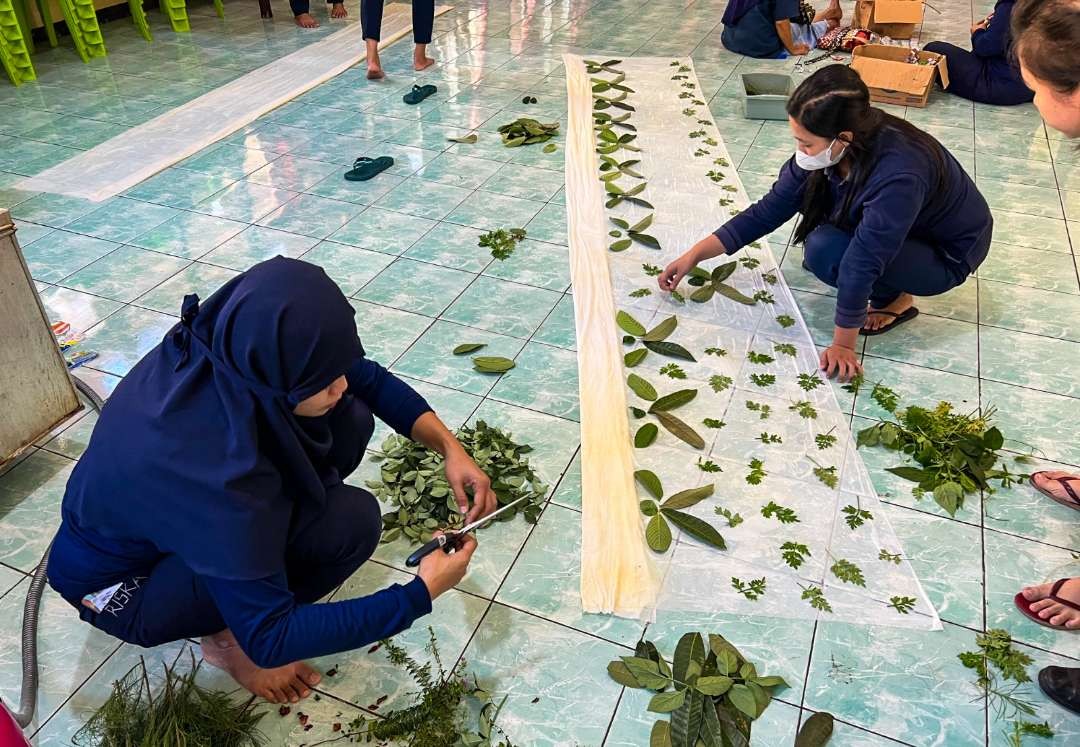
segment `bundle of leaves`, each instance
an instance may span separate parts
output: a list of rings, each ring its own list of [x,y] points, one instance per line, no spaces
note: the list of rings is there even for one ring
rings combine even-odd
[[[152,688],[150,676],[143,659],[123,677],[114,683],[109,697],[72,739],[74,744],[98,747],[255,747],[267,743],[257,725],[264,714],[256,712],[253,697],[239,702],[228,693],[206,689],[195,682],[200,665],[189,648],[191,666],[180,672],[178,666],[182,653],[169,665],[164,666],[164,676],[155,693]]]
[[[360,738],[367,742],[393,742],[415,747],[514,747],[496,722],[502,703],[495,704],[488,693],[465,673],[466,664],[463,659],[449,673],[445,670],[438,649],[434,630],[429,627],[429,642],[426,649],[431,656],[431,661],[421,664],[389,639],[381,642],[389,661],[409,673],[418,689],[412,696],[414,702],[411,706],[391,712],[381,719],[358,718],[349,724],[349,732],[342,737]],[[465,726],[468,699],[479,699],[481,705],[478,728],[474,731]]]
[[[513,253],[519,243],[526,238],[526,230],[521,228],[513,228],[511,229],[500,229],[483,234],[479,237],[478,244],[481,248],[489,248],[493,258],[501,261],[509,258]]]
[[[688,275],[688,284],[698,288],[689,296],[693,302],[705,303],[712,299],[714,295],[718,293],[729,299],[745,305],[754,305],[758,302],[756,298],[746,296],[731,285],[725,282],[734,273],[738,266],[737,262],[733,261],[719,265],[710,272],[699,267],[695,267]]]
[[[378,498],[394,508],[383,515],[383,542],[393,541],[403,534],[416,544],[429,541],[436,529],[461,527],[464,519],[446,477],[444,459],[440,454],[402,436],[395,435],[386,439],[382,446],[383,454],[374,458],[381,463],[381,480],[366,483]],[[457,438],[482,471],[489,476],[500,507],[523,497],[528,499],[497,517],[495,521],[509,521],[520,512],[530,524],[538,520],[548,488],[538,477],[525,456],[533,450],[530,446],[516,443],[508,434],[479,420],[475,426],[465,426],[458,431]]]
[[[514,147],[547,141],[557,135],[559,128],[559,122],[543,123],[531,118],[520,118],[512,122],[504,125],[498,130],[506,147]]]
[[[772,698],[771,688],[788,686],[781,676],[760,676],[754,664],[748,662],[734,646],[719,634],[709,634],[707,647],[701,633],[685,634],[677,644],[672,662],[665,661],[651,641],[638,642],[634,656],[625,656],[608,664],[608,673],[616,682],[629,688],[650,690],[655,692],[647,708],[651,712],[670,715],[670,720],[662,719],[654,723],[650,741],[651,747],[695,747],[701,742],[708,746],[749,747],[752,722],[762,715]]]
[[[890,388],[877,384],[872,389],[871,396],[878,405],[893,416],[892,420],[883,420],[859,432],[857,438],[858,447],[880,446],[902,452],[910,457],[918,466],[898,466],[886,470],[914,483],[913,495],[920,499],[928,494],[952,516],[963,506],[965,496],[980,491],[992,493],[991,479],[998,481],[1001,487],[1008,487],[1027,476],[1009,471],[1000,452],[1005,440],[1000,430],[991,424],[995,408],[979,409],[967,414],[955,412],[951,403],[941,401],[933,410],[912,405],[900,410],[898,396]],[[1026,457],[1014,457],[1019,462]]]

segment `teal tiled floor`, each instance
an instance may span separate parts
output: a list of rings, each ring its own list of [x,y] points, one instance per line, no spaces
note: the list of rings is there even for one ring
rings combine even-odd
[[[721,132],[751,196],[763,195],[793,145],[784,124],[742,119],[739,74],[750,70],[791,70],[792,61],[748,61],[724,51],[718,40],[723,0],[552,0],[536,3],[464,0],[437,21],[433,54],[441,63],[420,77],[411,74],[407,40],[383,53],[388,81],[369,84],[356,67],[103,205],[14,189],[20,179],[341,27],[299,32],[280,1],[275,22],[259,21],[252,4],[229,3],[224,23],[205,5],[191,7],[193,34],[173,35],[152,12],[156,41],[147,47],[124,20],[104,26],[110,57],[83,66],[67,48],[37,54],[41,82],[20,88],[0,87],[0,203],[12,208],[28,263],[50,316],[68,321],[100,355],[81,374],[105,393],[174,325],[183,293],[208,294],[238,272],[279,253],[321,264],[352,300],[367,353],[416,386],[452,428],[481,418],[536,446],[533,463],[553,489],[552,503],[536,528],[517,521],[483,533],[470,576],[400,641],[419,652],[430,620],[450,661],[462,655],[483,684],[508,697],[502,724],[520,745],[644,745],[651,723],[642,692],[622,692],[603,669],[640,635],[643,624],[581,613],[578,592],[580,480],[574,316],[567,263],[562,136],[554,154],[535,147],[506,150],[494,134],[500,124],[523,114],[566,123],[561,53],[691,55]],[[1006,627],[1039,663],[1078,664],[1080,639],[1033,626],[1013,611],[1010,598],[1022,584],[1080,572],[1078,515],[1021,485],[968,501],[954,520],[909,493],[909,484],[885,471],[896,457],[873,449],[861,452],[898,535],[946,626],[938,633],[755,617],[661,613],[645,632],[668,652],[686,630],[721,631],[767,672],[783,675],[790,684],[755,728],[754,745],[786,745],[809,710],[829,709],[840,719],[832,745],[999,745],[1004,727],[983,706],[956,658],[985,627]],[[1041,450],[1040,467],[1074,469],[1080,462],[1074,431],[1080,405],[1080,293],[1074,249],[1080,239],[1080,158],[1026,106],[1006,110],[977,106],[935,92],[927,109],[891,109],[940,138],[979,181],[994,207],[996,244],[977,278],[943,297],[921,300],[921,320],[862,346],[869,378],[886,382],[910,402],[995,406],[1005,434]],[[0,697],[11,699],[17,682],[16,632],[26,580],[56,523],[63,485],[96,420],[89,414],[44,439],[0,478]],[[139,653],[80,624],[72,611],[50,593],[41,633],[44,671],[36,744],[62,745]],[[391,708],[409,683],[365,648],[317,662],[339,670],[303,708],[315,726],[309,733],[271,711],[264,723],[272,744],[314,743],[384,694]],[[790,223],[769,239],[817,344],[831,338],[834,292],[800,270],[801,249],[786,246]],[[335,596],[349,598],[407,578],[400,541],[384,546]],[[460,342],[486,343],[485,353],[515,358],[519,367],[497,381],[448,353]],[[974,12],[967,3],[928,15],[922,35],[964,43]],[[485,229],[517,226],[530,235],[509,261],[495,262],[475,241]],[[364,184],[340,178],[357,155],[393,155],[394,169]],[[1060,735],[1047,746],[1076,743],[1080,721],[1029,689]],[[882,413],[868,396],[837,392],[856,429]],[[416,76],[438,85],[441,92],[414,109],[399,103]],[[370,460],[349,481],[358,484],[378,474]],[[446,137],[473,131],[476,145],[448,143]],[[178,645],[150,651],[151,659],[172,658]],[[221,674],[207,671],[207,681],[225,687]],[[372,450],[389,432],[380,426]]]

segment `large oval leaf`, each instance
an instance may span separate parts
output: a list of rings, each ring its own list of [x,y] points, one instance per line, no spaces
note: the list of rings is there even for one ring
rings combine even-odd
[[[643,341],[652,342],[659,342],[663,341],[674,332],[678,325],[677,317],[673,315],[665,319],[641,337]]]
[[[607,667],[607,671],[610,677],[621,685],[636,689],[643,687],[634,676],[627,666],[626,663],[620,660],[610,661]]]
[[[714,283],[721,283],[731,276],[737,268],[737,262],[733,261],[715,267],[708,278]]]
[[[637,396],[648,401],[652,401],[657,400],[658,394],[654,387],[648,381],[634,373],[630,373],[627,378],[627,384]]]
[[[688,389],[684,390],[680,390],[656,399],[649,411],[653,413],[664,411],[664,412],[672,410],[686,404],[695,399],[697,393],[697,389]]]
[[[472,358],[475,370],[484,373],[497,373],[501,374],[514,368],[516,364],[511,360],[503,357],[491,356],[481,356]]]
[[[735,684],[728,692],[728,697],[733,705],[740,711],[751,719],[756,718],[757,712],[757,704],[753,694],[745,684]]]
[[[721,550],[726,550],[726,544],[723,538],[717,530],[705,521],[693,515],[669,508],[661,508],[662,512],[671,522],[691,536],[700,541]]]
[[[697,449],[703,449],[705,445],[704,439],[692,428],[683,421],[675,416],[667,412],[660,411],[653,414],[664,428],[677,438],[692,446]]]
[[[745,305],[754,305],[758,302],[756,300],[743,294],[735,288],[724,283],[714,283],[713,286],[717,292],[729,299]]]
[[[642,348],[627,353],[624,357],[624,364],[628,367],[634,367],[641,363],[648,354],[648,349]]]
[[[714,287],[711,285],[704,285],[690,294],[690,300],[697,303],[706,303],[712,299],[716,292]]]
[[[646,330],[644,326],[628,313],[621,310],[616,314],[616,322],[621,329],[631,335],[636,337],[640,337],[646,334]]]
[[[656,425],[652,423],[645,423],[636,433],[634,439],[634,444],[636,448],[647,448],[655,441],[658,434],[658,429]]]
[[[650,350],[657,353],[665,356],[692,362],[697,362],[692,354],[684,348],[678,344],[664,341],[659,342],[643,341],[644,345]]]
[[[649,747],[673,747],[670,730],[670,723],[665,720],[659,720],[654,723],[650,736],[650,740]]]
[[[718,696],[722,695],[728,691],[734,683],[732,678],[724,676],[708,676],[699,678],[694,686],[698,690],[707,695],[714,696]]]
[[[646,540],[650,548],[656,552],[666,552],[671,545],[672,537],[671,531],[668,523],[662,515],[658,514],[649,519],[646,529]]]
[[[692,489],[679,492],[671,496],[668,500],[664,502],[663,507],[670,509],[685,509],[690,507],[710,496],[714,493],[714,484],[709,484]]]
[[[686,697],[687,690],[683,689],[659,693],[653,696],[648,705],[647,710],[656,713],[669,713],[681,707]]]
[[[486,344],[480,343],[465,343],[454,348],[452,352],[455,356],[465,355],[479,350],[487,346]]]
[[[822,747],[826,745],[833,732],[833,725],[834,719],[831,713],[823,712],[818,712],[809,717],[804,723],[796,738],[795,747]]]
[[[663,499],[663,488],[660,480],[654,472],[647,470],[639,470],[634,473],[635,480],[639,483],[652,495],[658,500]]]

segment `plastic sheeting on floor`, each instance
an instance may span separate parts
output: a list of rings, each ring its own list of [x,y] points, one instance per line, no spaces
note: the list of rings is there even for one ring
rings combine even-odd
[[[102,202],[127,190],[156,173],[184,159],[249,124],[259,117],[343,72],[365,58],[365,47],[360,23],[352,23],[336,33],[234,80],[208,93],[128,131],[18,184],[20,190],[61,194]],[[394,2],[385,8],[380,49],[411,32],[411,5]],[[439,5],[435,11],[437,16],[450,10],[451,6]]]
[[[941,623],[904,552],[866,470],[832,386],[820,376],[815,342],[764,238],[736,255],[703,262],[705,270],[736,261],[736,269],[725,282],[758,302],[741,303],[718,293],[700,304],[688,298],[695,289],[682,282],[683,303],[658,289],[652,266],[660,269],[750,203],[712,117],[689,59],[631,58],[614,65],[626,78],[605,71],[591,76],[594,89],[619,102],[623,94],[596,81],[612,81],[631,90],[620,103],[633,107],[628,120],[637,130],[613,128],[635,150],[618,148],[609,156],[642,176],[618,177],[608,195],[647,184],[638,196],[656,207],[622,203],[591,217],[606,234],[654,216],[646,232],[659,240],[660,251],[635,241],[622,251],[606,251],[611,281],[608,299],[583,298],[575,276],[575,304],[611,303],[649,329],[673,315],[679,324],[667,340],[685,347],[696,360],[666,357],[654,351],[621,375],[638,374],[662,395],[693,388],[697,397],[670,412],[692,427],[705,441],[704,449],[695,449],[662,427],[652,446],[633,449],[634,469],[654,472],[667,496],[712,483],[715,493],[682,511],[719,529],[726,543],[725,551],[704,545],[670,523],[674,539],[668,552],[655,555],[662,575],[655,611],[642,609],[642,618],[657,612],[725,613],[828,620],[940,630]],[[586,199],[581,190],[605,191],[603,181],[567,180],[567,203]],[[578,84],[587,73],[580,57],[566,56],[569,90],[588,91]],[[589,491],[583,482],[583,512],[619,497],[606,490]],[[580,379],[591,380],[590,350],[579,346]],[[588,386],[582,386],[582,430],[605,427],[585,420]],[[627,387],[628,404],[644,411],[651,405]],[[569,128],[594,127],[588,106],[578,108],[589,120],[570,122]],[[656,419],[648,414],[630,421],[630,432]],[[639,485],[633,503],[654,498]],[[614,105],[602,111],[617,117],[628,112]],[[742,518],[732,527],[719,509]],[[625,411],[605,413],[605,418],[631,418]],[[752,476],[751,461],[760,460],[761,473]],[[597,565],[582,557],[582,569]],[[626,344],[622,353],[642,346]],[[625,333],[611,328],[616,340]]]

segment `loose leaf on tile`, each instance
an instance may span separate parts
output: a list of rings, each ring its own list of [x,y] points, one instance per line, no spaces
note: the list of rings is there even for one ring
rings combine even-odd
[[[652,414],[657,418],[661,425],[673,435],[696,449],[704,449],[705,445],[704,439],[688,425],[683,421],[670,413],[662,411],[659,411]]]
[[[513,369],[516,365],[514,361],[505,357],[493,356],[479,356],[473,358],[474,368],[478,371],[484,373],[492,373],[501,374]]]
[[[649,470],[637,470],[634,474],[635,479],[639,483],[652,495],[659,501],[663,498],[664,491],[661,482],[655,473]]]
[[[548,143],[543,149],[543,153],[554,153],[557,149],[557,145],[554,143]]]
[[[483,343],[466,343],[457,346],[453,350],[453,355],[457,356],[466,355],[477,351],[487,346]]]
[[[726,544],[723,538],[717,530],[705,521],[695,516],[677,510],[661,507],[661,513],[672,523],[697,540],[721,550],[726,550]]]
[[[646,334],[646,330],[644,326],[628,313],[621,310],[616,314],[616,322],[621,329],[631,335],[636,337],[640,337]]]
[[[674,316],[669,316],[646,333],[641,339],[646,342],[662,342],[674,332],[678,325],[678,319]]]
[[[648,381],[634,373],[630,373],[627,379],[627,384],[636,395],[641,398],[650,401],[657,400],[658,394],[654,387]]]
[[[643,341],[643,343],[648,349],[661,355],[688,361],[693,362],[697,362],[692,354],[683,347],[675,343],[664,341],[659,342]]]
[[[669,509],[686,509],[713,495],[715,487],[712,483],[700,487],[682,491],[672,495],[662,504],[662,508]]]
[[[829,712],[818,712],[809,717],[803,724],[796,738],[795,747],[824,747],[832,735],[834,718]]]
[[[652,405],[649,409],[649,413],[665,412],[675,409],[692,401],[697,397],[697,389],[687,389],[677,391],[659,398]]]
[[[646,537],[647,543],[652,550],[656,552],[666,552],[670,547],[672,540],[672,536],[670,528],[666,519],[661,515],[657,514],[650,519],[646,528]]]
[[[447,140],[451,142],[463,144],[475,144],[478,139],[478,135],[475,133],[471,133],[463,136],[456,136],[448,137]]]
[[[634,442],[636,448],[646,448],[652,444],[656,439],[658,434],[658,429],[656,425],[652,423],[647,423],[640,427],[635,435]]]

